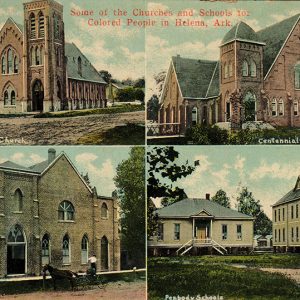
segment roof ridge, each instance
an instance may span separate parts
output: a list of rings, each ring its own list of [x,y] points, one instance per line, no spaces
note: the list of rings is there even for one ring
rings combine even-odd
[[[218,65],[219,64],[219,60],[218,62],[217,60],[216,65],[213,72],[210,82],[208,86],[207,91],[205,97],[206,98],[207,98],[210,88],[211,85],[214,78],[215,73]]]

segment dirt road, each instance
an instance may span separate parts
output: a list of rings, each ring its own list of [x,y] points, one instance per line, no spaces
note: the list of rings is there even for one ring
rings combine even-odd
[[[97,300],[101,299],[106,300],[146,300],[146,283],[142,281],[139,281],[130,283],[124,282],[120,282],[110,283],[103,288],[99,289],[98,287],[88,290],[76,291],[68,291],[64,292],[60,291],[52,291],[38,292],[26,294],[4,296],[0,296],[0,300],[10,300],[14,299],[19,300],[51,300],[55,299],[60,300],[79,300],[83,299],[90,300]]]
[[[33,118],[32,116],[15,118],[0,119],[0,145],[43,145],[78,144],[78,139],[86,134],[96,132],[104,132],[116,126],[123,125],[130,123],[144,123],[145,119],[145,115],[143,111],[136,112],[130,112],[126,113],[94,115],[76,117],[56,118]]]

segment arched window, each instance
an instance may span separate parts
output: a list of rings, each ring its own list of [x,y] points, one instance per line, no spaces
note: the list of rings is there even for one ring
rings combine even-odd
[[[230,60],[229,65],[229,77],[232,77],[233,75],[233,64]]]
[[[8,235],[8,240],[7,238],[8,243],[25,243],[25,239],[21,228],[19,225],[14,225],[16,226],[12,227]]]
[[[276,98],[273,98],[272,102],[271,113],[272,116],[277,116],[277,102]]]
[[[70,246],[70,240],[68,235],[66,234],[63,238],[62,248],[63,256],[63,264],[68,264],[71,262],[70,249],[71,251]]]
[[[58,210],[58,219],[63,221],[74,220],[74,208],[72,204],[68,201],[64,201],[60,203]]]
[[[43,65],[44,59],[44,50],[43,46],[41,46],[40,51],[40,65]]]
[[[9,49],[8,52],[7,57],[8,55],[8,74],[14,73],[13,72],[13,54],[11,49]]]
[[[282,98],[280,98],[278,102],[278,114],[279,116],[283,116],[284,114],[284,103]]]
[[[228,65],[229,64],[225,63],[224,68],[224,77],[225,79],[228,78],[229,68],[228,69]]]
[[[36,28],[35,19],[35,15],[32,13],[30,16],[30,37],[31,39],[36,38]]]
[[[101,218],[108,218],[108,208],[106,204],[107,203],[103,203],[101,207]]]
[[[18,73],[19,69],[19,61],[17,56],[15,56],[14,59],[14,73]]]
[[[39,22],[39,37],[41,37],[41,38],[45,36],[45,27],[44,20],[44,16],[42,12],[40,12],[39,17],[38,24]]]
[[[297,116],[299,111],[298,105],[298,101],[295,100],[294,103],[294,107],[293,105],[294,109],[293,107],[294,115],[295,116]]]
[[[295,89],[300,89],[300,62],[298,62],[295,66]]]
[[[81,263],[84,264],[88,263],[88,237],[85,235],[84,235],[81,242]]]
[[[42,248],[42,265],[45,265],[50,263],[50,239],[48,234],[45,234],[42,239],[41,250]]]
[[[17,189],[14,194],[14,205],[13,210],[15,211],[22,212],[23,210],[23,196],[21,191],[19,190],[21,189]]]
[[[2,57],[1,62],[1,73],[4,74],[6,73],[6,62],[5,53]]]
[[[242,76],[248,76],[249,75],[248,64],[246,60],[244,60],[242,64]]]
[[[31,49],[31,64],[32,66],[36,65],[35,55],[35,51],[33,47]]]
[[[57,39],[58,39],[60,35],[59,30],[59,20],[57,15],[55,13],[53,17],[54,19],[54,38]]]
[[[78,57],[78,72],[81,77],[82,75],[82,62],[81,57]]]
[[[257,75],[257,70],[256,65],[254,61],[255,60],[251,60],[250,65],[250,76],[252,77],[256,77]]]
[[[108,270],[108,241],[106,237],[104,235],[101,239],[101,270]]]
[[[4,105],[9,105],[9,102],[8,91],[5,91],[4,94]]]
[[[15,90],[11,91],[11,105],[15,105],[16,104],[15,97],[15,91],[13,91]]]
[[[40,50],[38,46],[35,48],[35,59],[36,65],[40,65]]]

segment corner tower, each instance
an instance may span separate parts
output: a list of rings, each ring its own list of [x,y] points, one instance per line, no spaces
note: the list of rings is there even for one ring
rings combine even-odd
[[[24,61],[24,75],[23,79],[24,85],[24,95],[27,95],[27,111],[56,111],[64,108],[63,98],[65,100],[66,82],[65,41],[63,17],[63,6],[53,0],[34,0],[24,4],[24,41],[23,45]]]
[[[220,121],[230,121],[233,126],[240,126],[243,122],[261,120],[263,115],[263,108],[260,102],[261,94],[263,87],[263,49],[264,43],[260,42],[258,36],[250,26],[243,22],[239,22],[226,34],[220,47],[220,62],[221,66],[220,79],[220,90],[222,97],[220,108],[221,113],[220,117]]]

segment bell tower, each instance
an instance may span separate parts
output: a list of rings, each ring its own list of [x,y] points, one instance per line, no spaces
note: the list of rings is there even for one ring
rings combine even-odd
[[[63,98],[65,100],[66,82],[65,43],[63,16],[63,6],[53,0],[34,0],[24,4],[24,41],[23,46],[24,60],[24,76],[23,81],[24,95],[27,95],[27,111],[56,111],[64,108]]]
[[[222,113],[220,117],[221,121],[234,122],[233,126],[249,121],[255,121],[260,119],[261,109],[260,104],[261,92],[263,89],[263,49],[264,43],[260,42],[258,37],[254,30],[244,22],[239,22],[225,35],[220,48],[220,57],[221,71],[220,86],[222,97],[221,106],[220,108]]]

